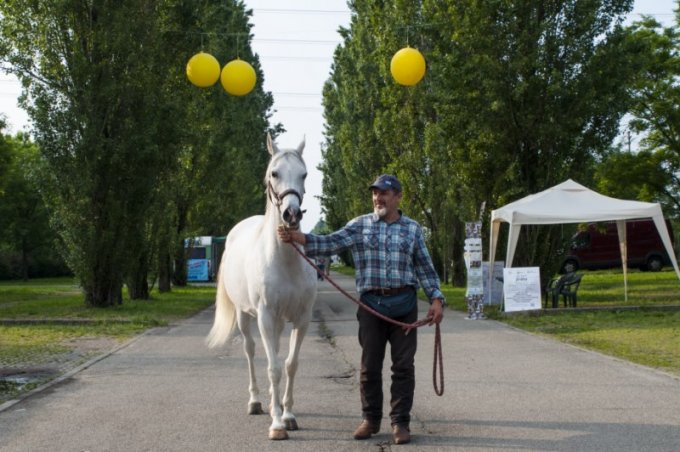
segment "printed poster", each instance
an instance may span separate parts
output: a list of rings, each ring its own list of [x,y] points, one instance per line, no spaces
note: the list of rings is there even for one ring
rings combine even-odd
[[[504,282],[504,307],[506,312],[533,310],[541,309],[540,272],[539,267],[520,267],[516,268],[505,268],[503,272]]]

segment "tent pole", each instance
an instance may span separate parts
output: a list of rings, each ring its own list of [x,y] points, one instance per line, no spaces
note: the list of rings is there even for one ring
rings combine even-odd
[[[627,249],[626,224],[626,220],[618,220],[616,221],[618,236],[619,238],[620,250],[622,261],[622,265],[624,281],[624,300],[627,304],[628,299],[627,294]]]

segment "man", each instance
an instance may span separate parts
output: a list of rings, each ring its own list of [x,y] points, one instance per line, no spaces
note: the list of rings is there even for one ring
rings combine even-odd
[[[356,267],[356,284],[362,302],[395,319],[410,324],[418,319],[416,291],[419,282],[432,304],[428,313],[429,325],[441,323],[445,301],[439,286],[439,280],[424,241],[422,230],[418,223],[402,214],[399,208],[402,197],[402,188],[397,178],[391,175],[380,175],[369,188],[372,193],[374,213],[357,217],[336,232],[322,236],[279,228],[279,238],[285,242],[295,242],[303,245],[308,256],[335,254],[345,249],[351,249]],[[390,414],[394,443],[403,444],[410,442],[410,412],[412,407],[415,387],[415,370],[414,361],[417,344],[416,330],[407,331],[375,316],[363,309],[358,309],[357,316],[359,323],[359,342],[362,348],[360,382],[363,421],[353,434],[356,440],[367,439],[379,432],[383,413],[382,370],[387,341],[390,343],[392,364],[391,404]]]

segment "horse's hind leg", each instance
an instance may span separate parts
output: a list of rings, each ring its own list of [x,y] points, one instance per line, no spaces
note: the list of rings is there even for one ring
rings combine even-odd
[[[294,402],[293,393],[295,376],[297,371],[300,348],[307,331],[309,319],[297,327],[292,330],[291,333],[289,348],[289,354],[285,362],[287,376],[286,387],[283,400],[283,405],[284,409],[282,418],[287,430],[298,430],[298,424],[292,410]]]
[[[237,315],[237,322],[244,339],[244,350],[247,360],[249,372],[249,391],[250,397],[248,405],[248,414],[252,415],[263,414],[262,404],[259,400],[259,389],[257,385],[254,363],[255,343],[251,330],[251,317],[240,310]]]

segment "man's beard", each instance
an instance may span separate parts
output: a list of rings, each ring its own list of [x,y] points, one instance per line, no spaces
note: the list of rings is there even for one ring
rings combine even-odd
[[[387,208],[383,206],[384,207],[376,207],[378,206],[374,207],[374,212],[378,217],[383,218],[387,215]]]

